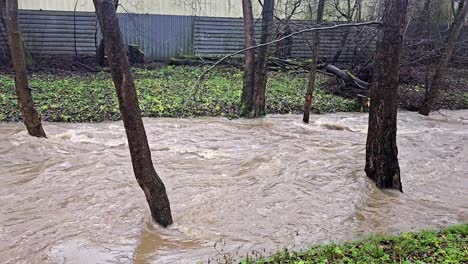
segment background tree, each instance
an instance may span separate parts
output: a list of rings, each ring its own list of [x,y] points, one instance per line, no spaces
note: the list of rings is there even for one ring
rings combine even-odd
[[[303,118],[303,122],[309,123],[310,113],[314,90],[315,90],[315,81],[316,77],[318,60],[319,56],[320,40],[320,34],[317,30],[314,35],[312,62],[310,67],[308,84],[306,93],[305,98],[304,111]],[[325,0],[319,0],[317,8],[317,16],[316,21],[317,25],[322,23],[324,10]]]
[[[295,23],[292,20],[293,16],[296,16],[300,14],[303,0],[286,0],[284,1],[277,1],[275,10],[276,28],[276,33],[275,35],[276,39],[279,39],[289,35],[293,32],[293,30],[290,25]],[[289,37],[277,43],[275,48],[274,55],[279,58],[286,59],[291,58],[294,41],[294,37]]]
[[[362,11],[362,2],[359,0],[344,0],[345,7],[343,7],[343,1],[337,0],[333,0],[333,5],[337,20],[344,20],[348,23],[354,22],[353,20],[357,21],[361,21]],[[345,48],[351,33],[352,28],[347,29],[342,38],[340,45],[333,58],[330,64],[335,64],[339,59]]]
[[[19,26],[18,11],[18,0],[0,0],[0,9],[5,22],[8,39],[8,44],[10,51],[11,60],[15,74],[15,85],[18,102],[22,118],[29,134],[36,137],[47,137],[43,129],[40,118],[33,101],[31,90],[29,87],[26,62],[23,42]]]
[[[243,70],[244,70],[242,95],[241,97],[240,116],[247,117],[251,114],[253,102],[254,85],[255,75],[255,49],[250,49],[245,52]],[[251,0],[242,0],[243,15],[244,25],[244,34],[245,48],[249,48],[255,46],[254,25],[254,21],[252,8],[252,4]]]
[[[256,63],[255,76],[253,98],[252,110],[251,117],[256,118],[266,115],[265,108],[266,89],[267,79],[267,66],[269,45],[259,47],[258,54]],[[262,24],[261,39],[260,44],[264,44],[268,42],[271,36],[271,30],[273,22],[274,12],[274,0],[264,0],[263,4],[262,15]]]
[[[169,202],[164,184],[157,174],[152,163],[151,154],[146,134],[141,115],[134,82],[124,44],[113,0],[93,0],[96,9],[96,13],[102,33],[107,54],[112,77],[118,98],[120,112],[122,117],[129,145],[133,168],[137,182],[143,190],[150,208],[153,219],[163,227],[170,225],[173,221]]]
[[[423,104],[419,111],[420,114],[428,116],[433,107],[434,103],[438,97],[442,79],[442,77],[446,71],[450,60],[454,51],[456,42],[458,39],[464,24],[464,22],[468,14],[468,4],[464,1],[459,4],[459,11],[455,13],[456,17],[455,21],[451,26],[449,35],[444,44],[444,50],[441,56],[438,64],[427,91],[425,97]]]
[[[373,78],[370,91],[370,98],[371,102],[369,114],[369,122],[366,149],[366,160],[365,171],[368,177],[374,181],[379,188],[392,188],[402,191],[402,187],[400,175],[400,169],[398,161],[398,151],[396,138],[397,134],[398,85],[399,83],[400,61],[402,46],[403,31],[406,24],[406,17],[408,0],[388,0],[384,2],[383,24],[377,46],[377,51],[374,66]]]

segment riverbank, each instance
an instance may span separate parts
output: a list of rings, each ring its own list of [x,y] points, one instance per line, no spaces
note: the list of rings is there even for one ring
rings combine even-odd
[[[246,264],[295,263],[299,264],[311,263],[467,263],[468,259],[468,224],[463,224],[446,228],[440,231],[425,230],[418,232],[403,233],[397,236],[376,236],[365,240],[341,244],[331,244],[314,246],[305,251],[292,252],[286,251],[279,252],[273,256],[265,259],[255,260],[246,260],[241,263]]]
[[[222,67],[213,69],[197,89],[192,88],[203,71],[202,67],[163,66],[155,69],[134,68],[133,71],[142,112],[144,117],[182,117],[205,116],[223,116],[232,118],[238,117],[238,106],[241,94],[242,84],[242,73],[239,69]],[[30,84],[33,89],[33,96],[42,117],[45,121],[62,122],[98,122],[108,120],[118,120],[120,116],[117,100],[110,75],[107,71],[94,74],[89,73],[76,75],[70,74],[53,75],[42,73],[32,74]],[[267,112],[281,114],[302,112],[305,90],[308,81],[304,75],[285,73],[272,73],[268,83],[267,91]],[[325,93],[320,88],[324,81],[323,77],[318,79],[318,88],[315,93],[314,113],[346,112],[355,111],[359,109],[356,101]],[[14,90],[14,82],[12,77],[7,75],[0,75],[0,121],[19,121],[19,111]]]
[[[230,67],[219,67],[211,70],[196,90],[192,88],[206,67],[188,66],[149,65],[133,69],[142,114],[146,117],[175,117],[220,116],[231,118],[238,118],[238,107],[242,86],[242,70]],[[110,73],[103,71],[99,73],[62,71],[34,71],[30,76],[30,84],[35,102],[43,120],[54,122],[96,122],[121,119]],[[271,72],[267,86],[267,114],[300,114],[303,110],[304,96],[307,83],[307,73]],[[360,107],[356,100],[344,98],[333,94],[329,91],[339,89],[334,78],[319,74],[312,112],[318,114],[338,112],[352,112],[359,111]],[[436,106],[440,108],[453,109],[468,109],[468,80],[461,74],[452,73],[451,77]],[[20,116],[15,93],[13,77],[5,72],[0,75],[0,121],[18,121]],[[404,75],[405,81],[400,88],[400,109],[414,111],[421,104],[424,93],[424,86],[417,84],[421,80],[409,80]]]

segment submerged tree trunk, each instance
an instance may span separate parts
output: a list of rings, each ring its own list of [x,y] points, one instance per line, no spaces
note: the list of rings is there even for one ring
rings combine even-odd
[[[268,44],[259,48],[259,50],[256,64],[254,86],[253,101],[251,117],[256,118],[266,115],[265,106],[267,76],[268,46]],[[262,14],[262,25],[261,40],[261,44],[267,43],[271,35],[271,30],[273,22],[274,0],[264,0]]]
[[[157,174],[153,166],[150,150],[139,106],[134,81],[130,69],[128,58],[124,48],[124,44],[114,4],[112,0],[94,0],[97,16],[105,43],[105,47],[108,55],[108,59],[112,77],[118,98],[119,106],[128,140],[134,173],[138,183],[143,190],[150,208],[153,219],[163,227],[170,225],[173,221],[169,202],[164,184]]]
[[[314,35],[312,62],[310,67],[308,84],[305,99],[304,107],[303,122],[309,123],[310,113],[314,90],[315,90],[315,81],[317,69],[317,63],[319,54],[320,40],[320,35],[318,31]],[[319,24],[322,22],[324,9],[325,0],[319,0],[317,10],[317,16],[316,23]]]
[[[240,115],[244,117],[249,117],[252,111],[253,101],[253,97],[255,74],[255,49],[250,49],[245,52],[244,63],[243,89],[241,99],[240,111]],[[244,23],[244,28],[245,48],[249,48],[255,45],[254,30],[254,22],[252,8],[252,4],[251,0],[242,0],[243,15]]]
[[[377,46],[377,50],[370,93],[370,97],[371,103],[369,113],[369,122],[366,149],[366,163],[365,170],[368,177],[374,181],[379,188],[390,188],[402,191],[402,186],[400,176],[400,169],[398,161],[398,151],[396,138],[397,134],[397,123],[398,89],[403,32],[405,24],[406,18],[408,0],[387,0],[384,5],[383,24]]]
[[[462,8],[460,12],[458,12],[458,16],[455,21],[452,25],[450,29],[450,33],[448,37],[445,42],[445,46],[444,51],[441,57],[435,72],[432,78],[431,83],[428,88],[423,104],[419,111],[419,113],[423,115],[428,116],[433,107],[433,106],[439,95],[440,88],[441,84],[441,80],[447,68],[449,62],[452,56],[455,46],[460,34],[464,24],[464,22],[468,14],[468,4],[465,3]]]
[[[22,118],[29,134],[36,137],[47,137],[43,129],[39,115],[34,104],[28,80],[26,62],[22,39],[19,27],[18,10],[18,0],[6,0],[6,26],[12,63],[15,74],[15,81],[16,93]]]

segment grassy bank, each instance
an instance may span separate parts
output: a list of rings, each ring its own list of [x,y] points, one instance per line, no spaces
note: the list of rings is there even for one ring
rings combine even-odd
[[[194,98],[192,87],[204,69],[200,67],[186,67],[164,66],[157,69],[150,70],[144,69],[133,69],[136,84],[143,115],[147,117],[178,117],[201,116],[216,116],[237,117],[239,100],[242,86],[242,73],[239,69],[225,68],[216,68],[206,76]],[[38,74],[30,75],[30,85],[33,89],[34,100],[43,119],[49,121],[82,122],[97,122],[107,120],[116,120],[120,118],[117,101],[110,74],[102,72],[97,74],[77,75],[73,76]],[[298,113],[302,112],[305,90],[307,81],[305,77],[287,73],[273,73],[267,85],[267,113]],[[19,121],[19,112],[14,89],[14,82],[12,76],[0,75],[0,121]],[[324,93],[320,88],[323,81],[321,78],[318,82],[319,87],[316,92],[313,113],[325,113],[339,111],[356,111],[358,107],[355,101]]]
[[[297,252],[282,251],[268,258],[259,260],[244,260],[242,264],[254,263],[258,264],[285,263],[307,264],[312,263],[468,263],[468,224],[461,225],[450,227],[440,231],[422,231],[414,233],[404,233],[398,236],[378,237],[372,237],[366,240],[342,244],[333,244],[314,246],[305,251]]]

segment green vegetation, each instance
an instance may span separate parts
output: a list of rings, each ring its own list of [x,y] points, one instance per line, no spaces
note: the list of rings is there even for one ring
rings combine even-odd
[[[366,240],[342,244],[333,244],[314,246],[306,251],[296,252],[282,251],[266,259],[254,260],[245,260],[241,263],[245,264],[256,263],[254,264],[288,263],[305,264],[314,263],[412,263],[468,263],[468,224],[461,225],[450,227],[438,232],[434,231],[424,231],[413,233],[404,233],[398,236],[384,237],[372,237]]]
[[[210,72],[195,93],[192,88],[197,79],[201,74],[204,68],[198,67],[165,66],[158,69],[151,70],[145,69],[133,69],[142,112],[145,117],[178,117],[201,116],[225,116],[231,118],[237,117],[242,85],[242,73],[239,69],[227,68],[217,68]],[[97,122],[107,120],[116,120],[120,118],[116,96],[110,74],[103,72],[97,74],[69,76],[57,75],[37,74],[30,76],[30,85],[33,90],[34,100],[43,119],[49,121],[82,122]],[[268,82],[267,103],[267,113],[301,113],[307,80],[305,76],[286,73],[273,73]],[[19,111],[14,90],[14,82],[12,76],[0,75],[0,121],[14,121],[19,120]],[[355,111],[360,109],[355,101],[324,93],[322,89],[317,89],[315,96],[314,113],[325,113],[339,111]],[[319,88],[324,80],[318,80]]]

